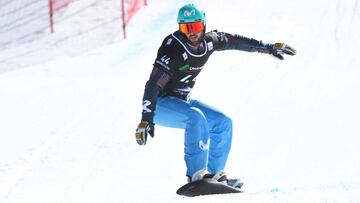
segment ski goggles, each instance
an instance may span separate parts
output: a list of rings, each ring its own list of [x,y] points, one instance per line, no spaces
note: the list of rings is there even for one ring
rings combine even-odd
[[[204,30],[205,26],[204,26],[203,22],[194,22],[192,23],[181,23],[179,24],[179,28],[180,32],[185,33],[183,34],[196,33],[200,33]]]

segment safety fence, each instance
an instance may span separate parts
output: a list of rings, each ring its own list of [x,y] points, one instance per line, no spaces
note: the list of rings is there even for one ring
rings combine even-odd
[[[36,53],[47,52],[51,49],[54,59],[57,55],[67,55],[76,54],[72,47],[83,47],[80,49],[75,49],[79,52],[111,42],[121,34],[126,38],[126,28],[132,18],[142,6],[147,5],[147,0],[4,0],[0,2],[0,73],[7,69],[6,67],[15,66],[22,66],[32,64],[32,62],[40,62],[39,59],[32,59],[31,55]],[[69,50],[59,47],[69,47]],[[59,49],[51,48],[55,46]],[[48,56],[43,58],[50,58]]]
[[[141,7],[143,5],[147,5],[147,0],[131,0],[129,1],[121,0],[121,18],[122,22],[123,34],[124,38],[126,38],[126,27],[130,20],[137,12]],[[54,22],[53,17],[54,19],[54,14],[58,13],[64,8],[74,1],[79,1],[77,0],[49,0],[49,5],[50,25],[50,29],[53,34],[54,30]]]

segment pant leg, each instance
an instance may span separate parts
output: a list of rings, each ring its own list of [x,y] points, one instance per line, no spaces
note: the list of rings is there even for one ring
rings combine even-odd
[[[185,129],[185,133],[184,150],[185,154],[184,158],[186,163],[187,169],[186,175],[191,176],[196,172],[203,169],[206,169],[208,161],[208,154],[209,150],[208,146],[209,136],[208,124],[206,119],[204,115],[201,110],[195,107],[190,106],[188,102],[174,97],[162,97],[158,99],[157,104],[154,120],[155,124],[164,126],[168,127]]]
[[[208,167],[209,172],[214,173],[221,171],[219,170],[224,170],[227,161],[228,155],[230,151],[232,138],[232,120],[220,111],[203,103],[196,100],[192,100],[188,102],[190,105],[199,109],[203,112],[207,120],[209,128],[210,144],[208,163],[207,167]]]

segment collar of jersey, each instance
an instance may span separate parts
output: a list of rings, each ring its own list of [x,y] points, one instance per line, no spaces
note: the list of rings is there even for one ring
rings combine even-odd
[[[200,54],[195,54],[193,53],[189,50],[188,49],[186,45],[177,37],[173,34],[172,33],[172,37],[176,39],[184,48],[187,52],[189,54],[192,56],[197,57],[201,57],[205,55],[207,53],[208,49],[206,45],[207,44],[203,42],[206,40],[204,40],[200,43],[204,43],[205,49],[204,53]]]

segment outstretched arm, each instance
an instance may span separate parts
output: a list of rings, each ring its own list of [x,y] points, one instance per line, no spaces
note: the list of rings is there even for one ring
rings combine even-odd
[[[213,31],[211,34],[215,44],[218,50],[238,50],[250,52],[258,52],[271,54],[282,61],[284,59],[283,54],[291,55],[296,55],[296,50],[290,46],[284,43],[278,43],[270,44],[264,43],[255,39],[245,37],[237,34],[233,35],[228,33]]]

